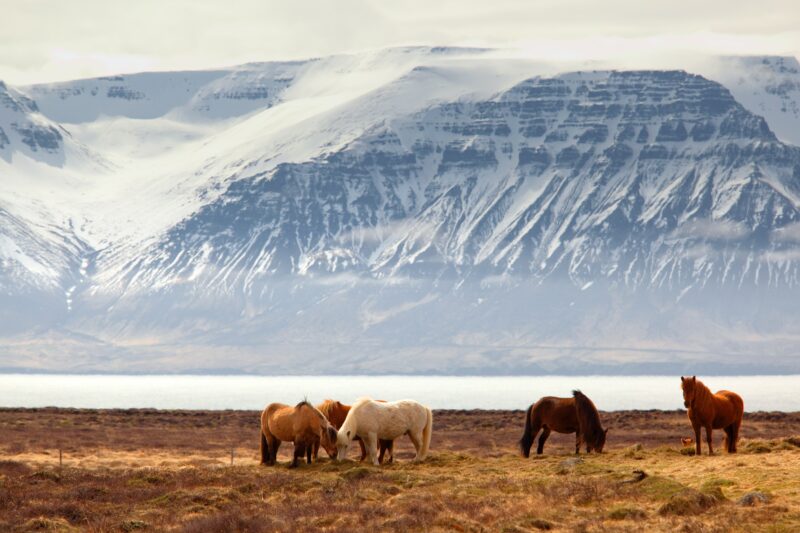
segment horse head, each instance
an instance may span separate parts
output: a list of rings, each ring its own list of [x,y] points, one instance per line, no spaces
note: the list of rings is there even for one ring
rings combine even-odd
[[[692,403],[694,400],[695,394],[696,376],[692,376],[691,378],[681,376],[681,384],[684,400],[684,406],[687,408],[691,407]]]
[[[331,424],[327,424],[322,429],[320,440],[321,445],[329,456],[333,459],[337,459],[338,454],[337,441],[337,431]]]
[[[341,460],[346,459],[347,455],[348,448],[352,439],[355,437],[352,430],[348,428],[341,428],[338,432],[336,443],[337,445],[338,458]]]
[[[594,446],[594,450],[598,453],[602,453],[606,440],[608,431],[608,427],[599,433],[596,441]]]

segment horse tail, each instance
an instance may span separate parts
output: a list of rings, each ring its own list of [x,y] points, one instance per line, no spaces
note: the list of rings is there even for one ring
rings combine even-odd
[[[260,444],[261,460],[261,464],[268,464],[271,458],[269,447],[266,437],[263,430],[260,433]]]
[[[432,427],[433,419],[432,410],[426,407],[426,412],[427,418],[426,423],[423,429],[423,433],[422,444],[419,455],[420,459],[424,459],[426,456],[429,450],[432,434]]]
[[[531,404],[527,410],[524,431],[522,437],[519,442],[520,451],[525,458],[529,457],[531,448],[534,441],[534,437],[532,433],[532,426],[531,417],[534,404]]]

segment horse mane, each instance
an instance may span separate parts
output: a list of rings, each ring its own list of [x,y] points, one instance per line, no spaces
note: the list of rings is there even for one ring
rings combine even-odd
[[[336,401],[330,399],[326,399],[318,406],[318,410],[321,411],[327,418],[332,408],[336,405]]]
[[[596,444],[604,433],[601,423],[598,411],[591,400],[579,390],[573,390],[573,394],[579,425],[582,433],[587,441]]]
[[[326,416],[318,409],[305,398],[295,406],[294,409],[298,410],[305,406],[311,409],[318,417],[323,424],[323,427],[330,425],[330,424]]]
[[[695,408],[699,407],[704,410],[708,405],[713,403],[713,394],[709,388],[701,381],[695,378],[694,381],[694,398],[693,405]]]
[[[339,433],[345,433],[352,430],[351,426],[354,424],[355,417],[350,415],[358,409],[356,409],[359,405],[375,401],[368,397],[360,397],[351,405],[350,410],[348,414],[342,424],[338,430]]]

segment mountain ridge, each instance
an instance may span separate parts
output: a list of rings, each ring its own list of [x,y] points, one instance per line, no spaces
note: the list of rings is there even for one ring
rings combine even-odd
[[[62,208],[48,213],[22,201],[40,189],[0,197],[0,206],[28,227],[65,224],[55,237],[74,243],[42,262],[61,265],[61,278],[37,307],[58,310],[37,325],[97,338],[112,360],[85,358],[85,368],[132,369],[151,360],[156,368],[213,368],[215,347],[238,357],[243,368],[274,371],[300,360],[313,372],[377,371],[397,353],[424,371],[503,368],[569,372],[569,368],[678,368],[683,353],[693,365],[733,357],[727,368],[743,368],[749,350],[768,347],[771,368],[793,368],[791,318],[797,311],[789,297],[797,287],[800,232],[800,148],[778,140],[765,119],[747,110],[725,86],[686,71],[602,71],[530,76],[531,66],[496,64],[497,75],[476,77],[495,61],[457,50],[429,57],[423,48],[374,55],[243,67],[200,74],[186,91],[146,117],[134,107],[150,98],[144,86],[119,87],[128,77],[81,81],[65,93],[69,83],[34,88],[50,116],[62,101],[90,98],[93,88],[119,115],[110,118],[87,104],[71,110],[69,129],[108,162],[95,185],[79,173],[98,158],[74,168],[76,187],[58,199]],[[16,308],[29,297],[16,295],[2,306],[10,347],[37,321]],[[2,279],[11,296],[18,282],[19,254],[5,246]],[[14,250],[60,249],[52,246],[0,231]],[[41,343],[44,369],[56,358],[49,340]],[[121,133],[122,147],[109,152],[101,140]],[[791,67],[769,58],[767,68],[792,77]],[[27,172],[7,163],[15,184],[22,184]],[[704,339],[701,333],[717,322],[721,339]],[[651,360],[657,353],[672,354],[677,362]],[[778,97],[794,101],[790,82]],[[621,358],[603,345],[639,355]],[[138,159],[147,160],[148,167],[125,167]],[[160,78],[187,78],[187,73],[160,74]],[[10,348],[4,359],[25,360]],[[88,203],[80,198],[97,190],[98,198]]]

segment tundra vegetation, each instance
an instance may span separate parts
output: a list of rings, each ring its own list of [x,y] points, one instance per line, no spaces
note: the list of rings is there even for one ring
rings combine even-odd
[[[411,463],[414,451],[408,439],[397,440],[394,463],[377,467],[354,461],[335,463],[321,450],[318,462],[289,470],[290,446],[278,457],[279,467],[259,467],[259,412],[211,411],[4,409],[0,411],[0,531],[302,531],[306,530],[443,531],[800,531],[800,413],[745,413],[738,454],[694,457],[693,448],[680,442],[692,433],[685,411],[634,411],[599,413],[609,432],[605,453],[574,456],[574,436],[553,434],[543,455],[523,459],[516,450],[524,421],[524,411],[436,411],[430,456],[422,463]],[[350,458],[360,455],[354,446]]]

